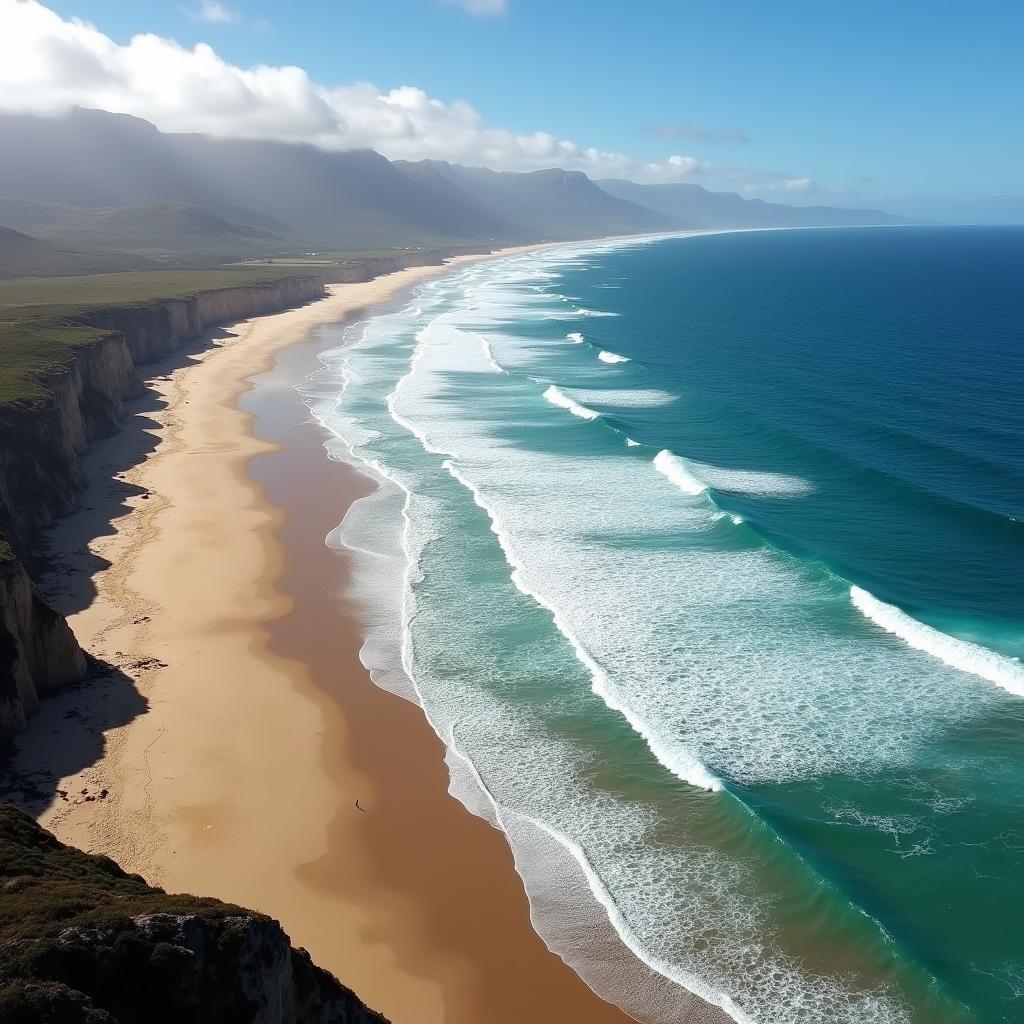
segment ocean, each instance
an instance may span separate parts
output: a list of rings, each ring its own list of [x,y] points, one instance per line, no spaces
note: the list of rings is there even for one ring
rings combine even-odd
[[[453,793],[508,835],[540,935],[599,993],[645,1022],[696,1020],[684,994],[691,991],[740,1024],[1024,1022],[1024,428],[1024,228],[911,227],[716,233],[574,244],[472,264],[419,288],[410,304],[348,328],[303,391],[329,436],[329,456],[355,463],[379,480],[379,491],[355,505],[327,542],[355,553],[354,589],[365,610],[365,661],[378,684],[417,701],[447,746]]]

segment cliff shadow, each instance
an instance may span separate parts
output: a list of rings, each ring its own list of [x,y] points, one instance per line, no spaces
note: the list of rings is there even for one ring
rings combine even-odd
[[[93,660],[88,678],[43,697],[26,730],[16,737],[0,765],[0,801],[13,804],[36,817],[57,801],[69,805],[108,799],[112,794],[102,775],[89,771],[105,754],[107,732],[124,725],[148,711],[149,703],[138,690],[135,680],[117,668]]]
[[[218,341],[234,337],[229,332],[216,328],[161,361],[141,367],[142,394],[125,403],[125,413],[116,434],[92,440],[82,461],[88,481],[75,511],[40,531],[28,561],[31,574],[48,602],[65,617],[89,608],[97,593],[95,576],[109,567],[111,562],[88,549],[95,539],[117,533],[119,520],[143,508],[143,502],[150,500],[148,491],[124,479],[125,473],[152,456],[164,435],[161,423],[153,416],[168,405],[154,385],[179,370],[197,362],[197,357]]]

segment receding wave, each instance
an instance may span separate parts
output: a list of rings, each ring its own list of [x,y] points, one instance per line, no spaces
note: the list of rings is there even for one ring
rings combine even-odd
[[[630,362],[629,358],[606,350],[603,350],[598,353],[598,359],[609,364],[623,363]]]
[[[508,372],[499,364],[494,357],[493,349],[487,337],[483,335],[477,335],[480,340],[488,363],[495,372],[504,373]]]
[[[643,720],[617,697],[606,673],[585,648],[573,630],[562,611],[526,584],[526,568],[515,552],[508,534],[503,528],[495,511],[484,498],[480,490],[449,458],[442,463],[446,471],[470,492],[476,504],[488,515],[493,532],[512,571],[511,578],[517,589],[550,613],[558,630],[570,643],[578,660],[584,665],[591,677],[592,689],[608,707],[622,715],[634,731],[643,738],[658,761],[680,780],[694,787],[714,792],[722,790],[722,782],[700,761],[687,750],[661,736],[659,731]]]
[[[599,413],[577,402],[552,384],[544,393],[543,397],[552,404],[568,411],[574,415],[586,420],[593,420],[599,417]]]
[[[900,638],[910,646],[927,653],[952,667],[990,681],[1017,696],[1024,696],[1024,666],[1016,659],[1000,655],[976,644],[953,637],[915,619],[896,607],[881,601],[862,588],[853,585],[850,592],[852,604],[867,618],[886,631]]]

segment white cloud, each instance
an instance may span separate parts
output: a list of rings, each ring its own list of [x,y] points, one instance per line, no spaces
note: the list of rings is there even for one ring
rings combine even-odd
[[[245,69],[226,62],[205,42],[190,48],[153,34],[139,34],[122,46],[85,21],[63,18],[35,0],[0,0],[0,109],[53,114],[77,105],[142,116],[166,131],[202,132],[213,136],[307,142],[327,149],[372,148],[393,159],[436,159],[517,171],[557,167],[583,171],[594,177],[626,177],[640,181],[701,181],[710,185],[770,191],[785,176],[760,174],[679,154],[646,163],[622,153],[587,147],[542,131],[523,134],[487,125],[479,112],[466,101],[444,102],[411,85],[383,91],[368,82],[329,87],[313,81],[301,67],[256,65]]]
[[[200,6],[196,9],[186,9],[187,14],[197,20],[213,24],[231,24],[237,20],[237,15],[231,10],[218,0],[201,0]]]
[[[508,7],[507,0],[441,0],[448,6],[457,6],[473,16],[499,16],[507,13]]]

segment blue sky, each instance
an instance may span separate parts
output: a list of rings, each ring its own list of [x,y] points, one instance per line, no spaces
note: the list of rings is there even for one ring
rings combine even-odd
[[[61,16],[85,18],[119,45],[141,32],[157,33],[189,47],[204,41],[233,66],[297,64],[324,87],[368,80],[384,91],[409,84],[446,103],[466,99],[489,125],[525,134],[541,130],[578,144],[658,163],[673,154],[695,157],[702,167],[687,179],[769,195],[776,181],[813,182],[803,195],[796,184],[786,200],[821,201],[855,193],[865,198],[917,193],[984,195],[1024,192],[1024,4],[1017,2],[790,2],[782,3],[670,0],[505,0],[505,13],[472,15],[456,0],[295,0],[287,5],[260,0],[224,0],[225,12],[207,4],[207,20],[197,16],[199,1],[54,0],[46,5]]]

